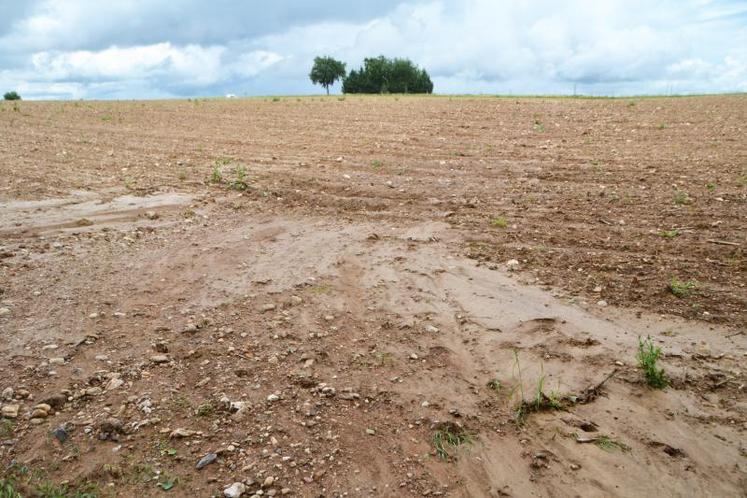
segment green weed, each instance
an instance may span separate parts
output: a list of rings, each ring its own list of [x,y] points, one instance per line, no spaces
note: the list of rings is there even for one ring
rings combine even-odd
[[[209,401],[199,405],[196,411],[196,415],[200,417],[206,417],[210,416],[215,412],[215,408],[213,404]]]
[[[442,423],[439,429],[434,433],[433,440],[437,456],[444,461],[454,460],[456,451],[458,447],[467,444],[471,444],[474,438],[461,427],[451,422]]]
[[[638,364],[644,371],[647,384],[651,387],[659,389],[665,388],[669,384],[669,380],[663,369],[657,367],[657,362],[661,355],[662,351],[660,347],[655,346],[651,338],[643,339],[639,337],[638,342],[638,349],[637,358]]]
[[[506,218],[501,216],[499,216],[494,218],[490,221],[490,225],[493,227],[501,228],[505,228],[508,226],[508,222]]]
[[[679,191],[675,193],[674,198],[674,203],[678,205],[687,205],[692,204],[692,200],[688,194],[685,192]]]
[[[220,168],[218,164],[215,164],[212,171],[210,179],[211,184],[212,183],[222,183],[223,179],[223,176]]]
[[[383,164],[384,163],[380,160],[376,159],[377,160],[373,160],[371,163],[372,168],[377,169],[378,169],[382,168]]]
[[[231,189],[242,191],[247,190],[249,187],[246,181],[246,173],[247,175],[246,166],[240,165],[235,169],[236,178],[231,185]]]
[[[697,283],[691,280],[686,282],[682,282],[675,277],[673,277],[668,286],[670,292],[677,297],[682,298],[688,297],[697,287]]]
[[[601,449],[605,451],[610,452],[617,450],[625,451],[629,451],[630,447],[618,441],[612,439],[607,436],[600,436],[594,443]]]
[[[677,237],[682,234],[681,233],[678,229],[674,229],[661,231],[659,234],[662,237],[672,239]]]

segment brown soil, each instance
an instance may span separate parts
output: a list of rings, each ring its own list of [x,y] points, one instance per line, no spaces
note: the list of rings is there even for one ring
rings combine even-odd
[[[90,487],[103,496],[220,496],[230,483],[245,482],[246,494],[308,496],[612,496],[747,496],[745,361],[747,354],[747,96],[661,99],[557,99],[349,97],[150,102],[5,103],[0,106],[0,387],[3,411],[19,407],[18,417],[0,419],[0,461],[4,475],[31,496],[47,484],[69,482],[69,491]],[[649,389],[635,359],[639,336],[650,336],[665,351],[660,361],[672,383],[664,390]],[[463,444],[437,451],[436,439],[459,436]],[[675,279],[694,286],[679,298],[667,286]],[[198,471],[196,461],[212,451],[218,459]],[[68,439],[61,444],[50,432],[64,426]],[[46,413],[31,418],[34,407],[48,400]],[[216,168],[221,181],[208,181]]]

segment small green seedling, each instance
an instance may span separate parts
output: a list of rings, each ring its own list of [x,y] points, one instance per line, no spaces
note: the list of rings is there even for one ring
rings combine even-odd
[[[697,287],[697,283],[691,280],[686,282],[682,282],[675,277],[674,276],[668,285],[669,291],[674,295],[679,298],[684,298],[689,296]]]
[[[499,216],[494,218],[493,218],[489,224],[493,227],[501,228],[505,228],[509,225],[505,217]]]
[[[682,234],[681,233],[678,229],[674,229],[661,231],[659,234],[662,237],[672,239],[677,237]]]
[[[214,165],[210,179],[211,184],[212,183],[220,183],[223,181],[223,177],[222,173],[218,164],[217,164],[215,165]]]
[[[675,204],[680,205],[687,205],[692,204],[692,200],[689,195],[685,192],[680,191],[675,193],[674,200]]]
[[[661,347],[655,346],[650,336],[645,339],[639,337],[638,344],[638,351],[637,358],[638,364],[644,371],[647,384],[653,388],[660,389],[664,388],[669,384],[669,380],[663,369],[657,367],[657,363],[662,353]]]
[[[433,440],[437,456],[444,461],[454,460],[456,449],[460,446],[472,443],[473,439],[463,428],[451,423],[446,423],[434,433]]]

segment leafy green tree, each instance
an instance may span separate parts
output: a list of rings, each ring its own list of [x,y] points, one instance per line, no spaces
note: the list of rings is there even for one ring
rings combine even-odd
[[[346,74],[345,63],[337,60],[331,57],[316,57],[311,71],[309,76],[313,84],[319,84],[324,87],[329,96],[329,87],[333,85],[338,80],[345,78]]]
[[[358,70],[353,70],[343,80],[343,93],[433,93],[433,83],[425,69],[420,69],[408,59],[389,59],[383,56],[364,59],[363,67]]]
[[[15,91],[10,91],[4,94],[4,99],[9,101],[12,100],[21,100],[21,96]]]

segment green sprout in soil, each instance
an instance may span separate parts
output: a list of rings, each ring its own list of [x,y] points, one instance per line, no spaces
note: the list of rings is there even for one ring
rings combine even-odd
[[[690,280],[686,282],[682,282],[675,277],[674,276],[668,285],[669,291],[674,295],[679,298],[684,298],[689,296],[697,287],[697,282]]]
[[[663,369],[657,367],[657,363],[662,353],[661,347],[655,346],[650,337],[643,339],[639,337],[637,359],[639,367],[643,369],[646,381],[649,386],[653,388],[660,389],[664,388],[669,384],[669,380]]]

